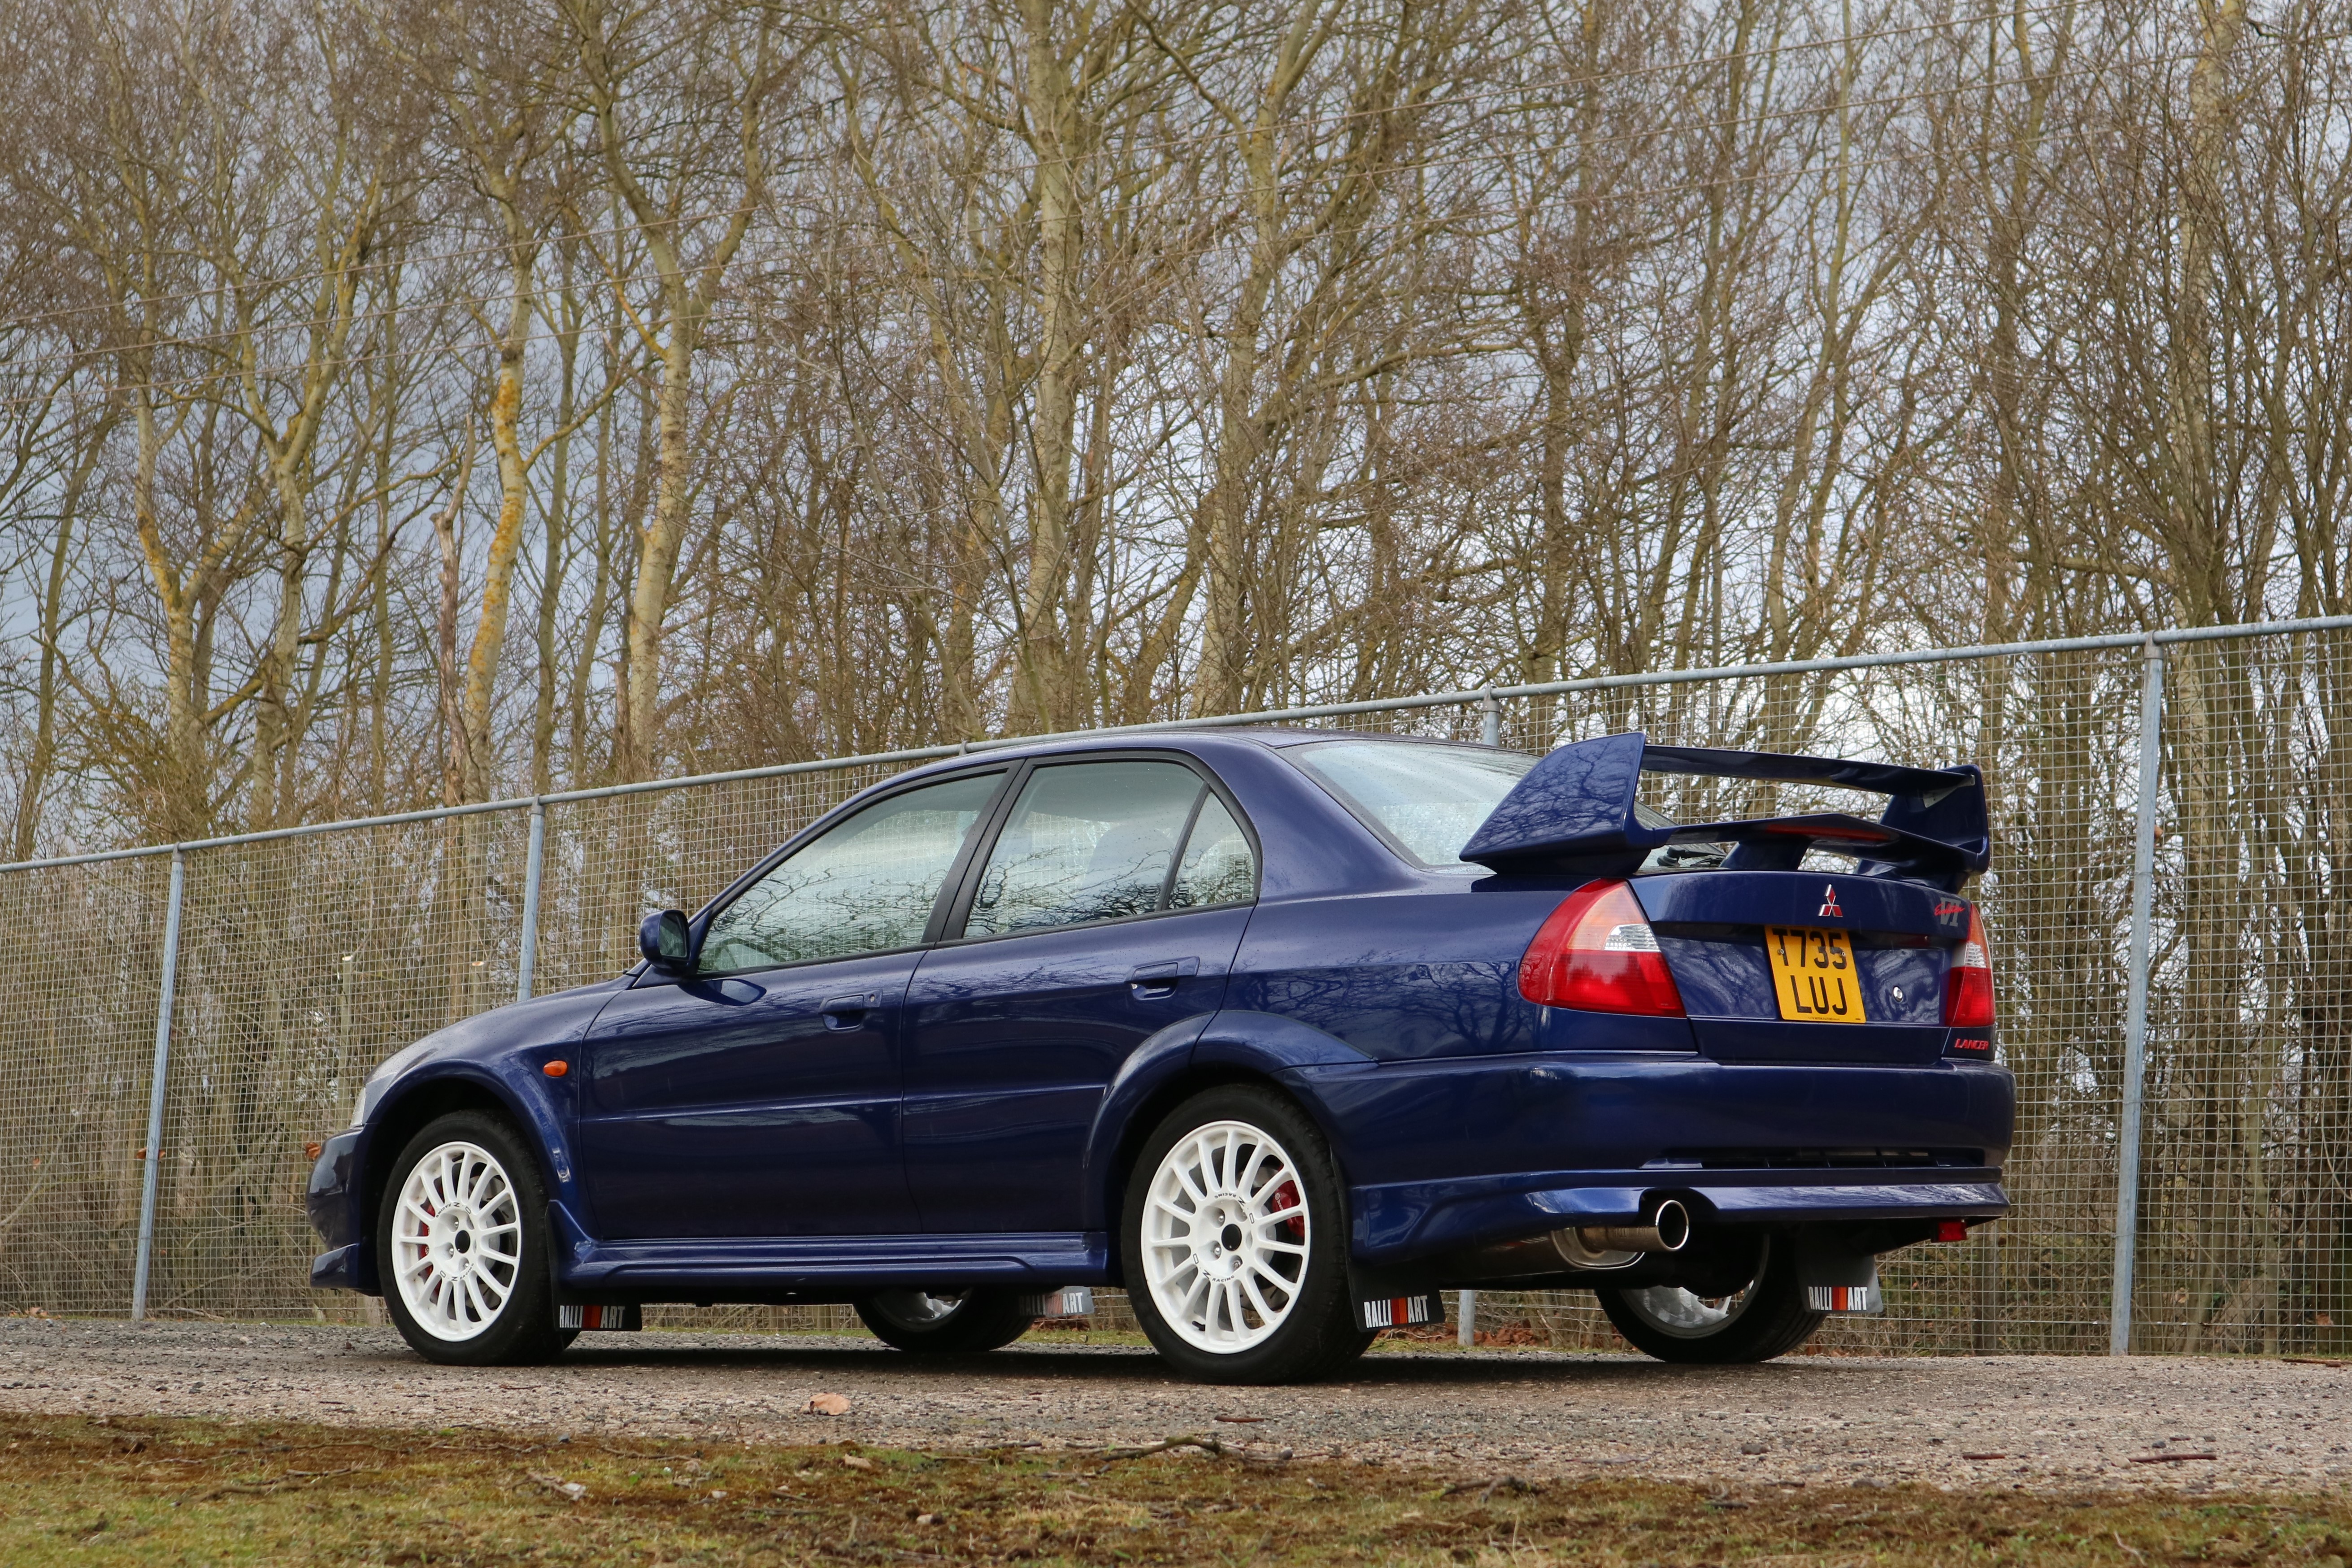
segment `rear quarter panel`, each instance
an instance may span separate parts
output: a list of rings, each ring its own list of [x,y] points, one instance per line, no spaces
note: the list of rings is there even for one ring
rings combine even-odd
[[[1518,957],[1560,896],[1551,891],[1478,893],[1466,880],[1459,888],[1413,889],[1293,900],[1261,905],[1246,933],[1227,993],[1227,1007],[1288,1016],[1340,1040],[1376,1061],[1391,1062],[1524,1051],[1536,1047],[1541,1011],[1518,995],[1517,982]]]
[[[1528,941],[1567,889],[1423,869],[1406,863],[1274,747],[1219,750],[1207,759],[1227,778],[1256,827],[1262,853],[1261,899],[1236,956],[1224,1003],[1229,1010],[1277,1015],[1310,1026],[1379,1062],[1532,1049],[1540,1012],[1517,994],[1517,963]]]

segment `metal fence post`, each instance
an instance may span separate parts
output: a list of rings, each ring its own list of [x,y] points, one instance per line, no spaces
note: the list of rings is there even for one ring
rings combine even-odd
[[[1490,692],[1482,698],[1479,704],[1482,713],[1481,741],[1484,744],[1492,747],[1499,746],[1501,742],[1502,714],[1499,700]]]
[[[1458,1291],[1457,1342],[1462,1348],[1471,1348],[1475,1345],[1476,1304],[1476,1293],[1475,1289],[1465,1289]]]
[[[162,1147],[184,881],[184,852],[175,847],[172,855],[160,981],[160,993],[152,1066],[142,1195],[130,1318],[134,1321],[145,1319],[162,1160]]]
[[[2120,1112],[2115,1252],[2110,1311],[2110,1355],[2130,1354],[2136,1271],[2136,1248],[2140,1194],[2148,992],[2152,949],[2154,857],[2160,772],[2164,661],[2160,647],[2151,636],[2144,644],[2144,671],[2140,720],[2140,749],[2126,1005],[2124,1075]]]
[[[520,948],[518,967],[518,1000],[528,1000],[532,996],[538,934],[538,920],[542,872],[545,816],[543,801],[533,796],[530,813],[526,875],[521,918]]]

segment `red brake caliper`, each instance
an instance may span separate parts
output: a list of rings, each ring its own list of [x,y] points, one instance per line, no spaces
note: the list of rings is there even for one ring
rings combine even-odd
[[[1304,1200],[1295,1181],[1286,1180],[1276,1191],[1271,1207],[1276,1212],[1299,1207]],[[1303,1243],[1305,1228],[1302,1219],[1297,1215],[1279,1222],[1284,1239],[1295,1245]]]

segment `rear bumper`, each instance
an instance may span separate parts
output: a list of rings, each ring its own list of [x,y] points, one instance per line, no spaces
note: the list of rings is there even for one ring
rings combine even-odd
[[[2009,1207],[2000,1179],[2014,1124],[2014,1083],[2006,1069],[1976,1062],[1900,1067],[1724,1064],[1698,1058],[1551,1052],[1521,1056],[1293,1069],[1292,1085],[1317,1108],[1349,1178],[1353,1256],[1366,1263],[1399,1263],[1580,1224],[1636,1218],[1664,1194],[1682,1197],[1702,1222],[1738,1225],[2000,1217]],[[1853,1151],[1919,1151],[1923,1158],[1857,1167]]]
[[[1998,1218],[2010,1207],[1995,1170],[1949,1169],[1917,1181],[1794,1180],[1812,1172],[1555,1172],[1442,1184],[1353,1189],[1358,1258],[1368,1262],[1396,1262],[1576,1226],[1635,1222],[1655,1210],[1657,1200],[1671,1196],[1685,1202],[1698,1223],[1749,1225],[1948,1218]]]

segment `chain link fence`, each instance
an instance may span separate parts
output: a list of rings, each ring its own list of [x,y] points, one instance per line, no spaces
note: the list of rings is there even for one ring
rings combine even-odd
[[[1815,1344],[1829,1352],[2102,1352],[2124,1331],[2137,1351],[2338,1353],[2352,1348],[2352,621],[1626,678],[1245,717],[1496,742],[1529,751],[1633,727],[1672,742],[1985,767],[1995,821],[1995,867],[1979,886],[1994,937],[2004,1058],[2018,1076],[2020,1119],[2007,1178],[2016,1211],[1964,1245],[1914,1248],[1888,1259],[1885,1315],[1836,1321]],[[304,1287],[313,1241],[300,1211],[310,1142],[342,1125],[373,1064],[429,1030],[516,996],[609,976],[632,961],[642,911],[695,905],[816,815],[936,750],[142,852],[0,868],[0,931],[15,987],[0,1025],[0,1163],[16,1177],[0,1194],[0,1311],[119,1315],[131,1306],[148,1164],[156,1177],[145,1310],[157,1314],[253,1319],[361,1316],[364,1302]],[[1482,1294],[1479,1327],[1563,1345],[1614,1342],[1587,1294]],[[1809,807],[1805,791],[1742,781],[1658,775],[1653,805],[1690,821]],[[172,859],[184,871],[158,1149],[149,1148]],[[714,1313],[676,1310],[657,1321],[841,1327],[839,1310]],[[2148,860],[2145,1027],[2132,1030],[2135,862]],[[2141,760],[2153,659],[2163,702],[2154,778]],[[1116,1292],[1104,1292],[1104,1321],[1125,1321]],[[2118,1205],[2138,1217],[2119,1248]]]

